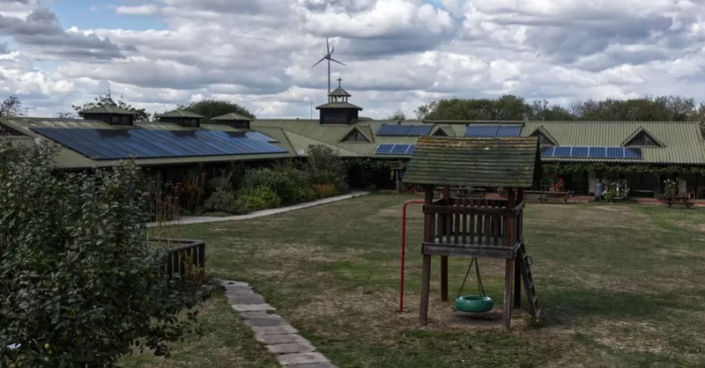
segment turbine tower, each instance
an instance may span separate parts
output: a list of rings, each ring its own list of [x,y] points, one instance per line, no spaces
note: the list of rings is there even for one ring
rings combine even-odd
[[[325,60],[329,61],[328,62],[328,95],[330,95],[331,91],[331,61],[340,64],[344,66],[346,66],[345,64],[332,58],[333,52],[334,54],[334,46],[331,48],[328,37],[327,39],[326,37],[327,53],[321,60],[320,60],[311,67],[315,67],[316,66]]]

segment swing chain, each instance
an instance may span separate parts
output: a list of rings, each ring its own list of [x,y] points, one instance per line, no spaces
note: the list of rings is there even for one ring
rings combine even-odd
[[[479,268],[479,263],[476,257],[474,257],[471,261],[470,266],[469,264],[468,270],[461,286],[458,292],[457,298],[458,297],[460,297],[463,289],[473,265],[473,262],[475,265],[478,285],[478,289],[480,293],[481,297],[486,295],[484,289],[481,279]]]

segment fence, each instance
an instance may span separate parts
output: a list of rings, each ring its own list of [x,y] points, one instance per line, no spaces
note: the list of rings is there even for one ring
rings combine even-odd
[[[198,240],[170,239],[163,239],[159,240],[153,240],[161,243],[174,244],[181,244],[180,246],[168,249],[169,253],[165,270],[168,275],[173,275],[177,273],[182,277],[192,272],[195,268],[201,272],[205,272],[205,242]]]

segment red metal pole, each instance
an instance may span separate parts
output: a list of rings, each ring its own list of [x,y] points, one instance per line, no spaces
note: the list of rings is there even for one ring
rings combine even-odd
[[[401,250],[401,266],[400,289],[399,308],[399,312],[403,312],[404,286],[405,260],[405,246],[406,218],[406,209],[409,204],[423,204],[426,202],[422,200],[411,200],[405,202],[403,206],[402,213],[402,227]]]

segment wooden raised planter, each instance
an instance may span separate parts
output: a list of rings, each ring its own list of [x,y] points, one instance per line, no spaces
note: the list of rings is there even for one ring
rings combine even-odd
[[[169,254],[164,271],[169,275],[173,275],[177,272],[183,278],[195,268],[201,273],[205,273],[205,256],[206,250],[204,241],[200,240],[174,239],[152,239],[151,241],[167,244],[171,246],[168,250]]]

